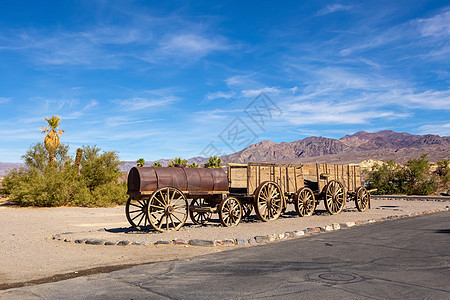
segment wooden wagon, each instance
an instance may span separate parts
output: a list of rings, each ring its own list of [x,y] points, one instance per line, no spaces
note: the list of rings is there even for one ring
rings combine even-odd
[[[262,163],[235,164],[231,163],[227,166],[227,173],[222,169],[188,168],[157,168],[135,167],[130,171],[128,179],[128,192],[130,196],[126,205],[126,216],[131,225],[139,230],[149,226],[159,231],[176,230],[185,224],[188,213],[195,224],[206,224],[214,213],[218,213],[221,224],[226,227],[238,225],[242,218],[248,217],[254,209],[258,218],[264,221],[276,220],[285,210],[288,204],[294,204],[295,210],[300,216],[311,216],[320,200],[324,200],[326,210],[331,214],[339,213],[348,200],[355,199],[357,210],[364,211],[370,206],[370,193],[361,185],[360,166],[321,164],[284,164]]]

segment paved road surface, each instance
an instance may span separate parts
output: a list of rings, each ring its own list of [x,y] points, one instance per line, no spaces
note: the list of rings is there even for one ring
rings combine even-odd
[[[81,277],[69,280],[10,290],[0,291],[0,298],[11,299],[148,299],[262,299],[266,298],[295,299],[450,299],[450,272],[449,268],[450,230],[450,212],[441,213],[374,224],[254,247],[242,248],[185,260],[144,265],[110,273]]]

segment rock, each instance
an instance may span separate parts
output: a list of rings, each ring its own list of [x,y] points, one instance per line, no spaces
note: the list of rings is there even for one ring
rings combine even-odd
[[[352,227],[356,225],[356,223],[354,222],[347,222],[345,223],[347,227]]]
[[[255,238],[252,238],[248,239],[248,244],[252,245],[255,244],[256,244],[256,242]]]
[[[136,246],[148,246],[152,245],[152,243],[147,241],[135,241],[131,243],[131,245]]]
[[[234,240],[230,239],[226,239],[224,240],[215,240],[214,242],[214,246],[225,246],[230,247],[228,246],[233,246],[235,245]]]
[[[122,240],[124,241],[120,241],[116,244],[119,246],[125,246],[130,244],[130,242],[126,240]]]
[[[258,243],[266,243],[267,241],[267,236],[255,236],[254,238],[257,244]]]
[[[270,242],[275,241],[277,239],[277,235],[276,234],[272,234],[267,236],[267,241]]]
[[[302,230],[298,231],[295,231],[294,233],[295,237],[298,237],[306,235],[304,234],[306,233]]]
[[[214,242],[211,240],[206,240],[196,239],[192,239],[194,240],[189,240],[188,244],[192,246],[214,246]]]
[[[85,243],[87,239],[76,239],[74,242],[78,244],[84,244]]]
[[[156,245],[166,245],[171,244],[171,241],[161,240],[157,241],[153,244]]]
[[[237,245],[245,245],[247,244],[247,240],[239,238],[238,237],[235,241]]]
[[[188,242],[182,239],[176,239],[172,241],[174,242],[173,243],[176,245],[188,245]]]
[[[97,245],[103,245],[105,242],[105,240],[95,239],[88,239],[87,241],[86,239],[86,244]]]
[[[117,245],[117,242],[111,241],[107,241],[103,244],[106,245]]]

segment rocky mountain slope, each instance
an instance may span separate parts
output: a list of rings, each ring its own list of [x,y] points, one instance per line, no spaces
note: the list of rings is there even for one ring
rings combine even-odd
[[[389,130],[373,133],[369,133],[362,131],[336,139],[320,137],[310,137],[300,140],[288,143],[285,142],[277,144],[270,141],[264,141],[250,146],[238,152],[222,157],[226,162],[239,162],[243,163],[251,161],[310,162],[357,163],[370,158],[381,160],[393,159],[400,162],[407,161],[409,158],[418,157],[422,154],[428,153],[429,159],[433,161],[443,158],[450,157],[450,136],[442,137],[435,135],[414,135],[407,133],[399,133]]]
[[[298,141],[277,143],[269,141],[263,141],[249,146],[241,151],[221,157],[226,162],[244,163],[253,161],[264,162],[287,162],[296,163],[301,162],[305,163],[322,162],[341,164],[358,163],[368,159],[385,160],[392,159],[398,162],[404,162],[411,158],[416,158],[427,152],[429,160],[433,162],[440,159],[450,157],[450,136],[441,137],[436,135],[415,135],[387,130],[373,133],[361,131],[351,135],[347,135],[339,139],[320,137],[309,137]],[[0,176],[5,174],[7,170],[24,164],[0,163]],[[121,167],[121,171],[126,172],[137,164],[133,161],[123,161]],[[208,159],[203,157],[189,158],[189,163],[203,164]],[[160,159],[159,161],[163,166],[168,164],[170,159]],[[145,166],[150,166],[154,161],[149,161]]]

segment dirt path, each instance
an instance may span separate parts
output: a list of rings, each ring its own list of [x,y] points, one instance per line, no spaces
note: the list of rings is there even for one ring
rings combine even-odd
[[[124,207],[106,208],[18,208],[0,204],[0,285],[22,282],[48,277],[58,274],[76,274],[84,270],[99,267],[144,263],[185,258],[228,249],[224,247],[199,247],[172,245],[144,246],[101,246],[59,241],[51,238],[54,234],[72,232],[66,235],[73,240],[77,238],[91,238],[113,240],[146,241],[151,243],[159,240],[188,239],[216,239],[239,238],[247,239],[255,236],[279,233],[338,223],[379,218],[391,215],[399,215],[435,209],[445,208],[449,203],[431,201],[375,200],[371,210],[363,213],[353,210],[353,203],[349,204],[341,214],[332,216],[317,215],[303,218],[297,217],[290,213],[294,208],[289,207],[286,216],[275,221],[265,223],[254,220],[232,228],[219,227],[217,221],[206,227],[197,227],[189,223],[178,232],[162,233],[137,233],[125,229],[129,227],[124,212]],[[319,214],[323,213],[322,203],[318,208]]]

